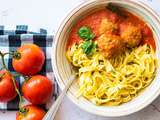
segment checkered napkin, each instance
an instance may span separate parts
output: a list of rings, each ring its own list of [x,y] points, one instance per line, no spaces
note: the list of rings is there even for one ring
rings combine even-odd
[[[46,60],[42,69],[39,74],[46,75],[49,79],[53,80],[53,84],[55,89],[55,91],[53,95],[53,99],[50,101],[52,102],[55,100],[58,93],[58,89],[57,84],[54,80],[55,80],[54,78],[52,69],[51,64],[51,49],[53,38],[53,36],[51,35],[47,35],[47,31],[43,29],[40,29],[40,32],[33,32],[28,31],[28,26],[21,25],[17,25],[19,26],[16,26],[16,30],[4,30],[4,26],[0,26],[0,51],[3,52],[15,51],[17,48],[23,44],[29,43],[33,43],[41,47],[43,50],[45,54]],[[0,103],[0,110],[17,110],[19,101],[18,97],[13,100],[13,101],[6,103]],[[11,63],[12,63],[12,61],[11,56],[6,56],[5,59],[6,64],[10,71],[14,73],[14,70]],[[18,80],[19,86],[21,86],[24,80],[23,77],[16,77],[17,82]],[[1,60],[0,58],[0,68],[2,67]],[[44,107],[47,108],[47,106]]]

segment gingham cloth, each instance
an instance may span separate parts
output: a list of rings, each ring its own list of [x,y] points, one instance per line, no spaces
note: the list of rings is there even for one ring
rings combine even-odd
[[[53,95],[53,99],[50,101],[52,102],[55,100],[58,93],[58,89],[57,84],[54,80],[55,80],[53,74],[51,62],[51,49],[53,38],[53,36],[51,35],[47,35],[47,31],[43,29],[40,29],[40,32],[36,32],[28,31],[28,26],[22,25],[18,25],[17,27],[16,25],[16,30],[6,30],[5,31],[4,26],[0,26],[0,51],[3,52],[15,51],[17,48],[23,44],[29,43],[33,43],[41,47],[43,50],[45,54],[46,60],[42,69],[39,74],[41,74],[45,75],[50,79],[53,81],[53,86],[54,84],[55,91]],[[0,103],[0,110],[17,110],[18,108],[18,104],[19,100],[18,97],[13,100],[13,101],[6,103]],[[6,56],[5,59],[6,64],[10,71],[14,73],[14,70],[12,66],[12,61],[11,56]],[[21,86],[24,80],[22,77],[16,77],[17,82],[18,80],[19,86]],[[0,58],[0,68],[2,67],[1,60]],[[45,108],[47,108],[46,105]]]

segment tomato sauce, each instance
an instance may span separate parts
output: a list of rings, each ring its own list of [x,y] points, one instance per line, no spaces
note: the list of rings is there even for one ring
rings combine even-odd
[[[136,16],[129,12],[124,10],[120,11],[122,12],[128,17],[124,18],[120,16],[115,13],[114,13],[107,9],[103,9],[98,11],[97,11],[79,20],[73,27],[70,33],[68,42],[67,46],[69,47],[70,46],[74,43],[78,43],[78,44],[83,41],[82,40],[78,35],[77,33],[80,27],[85,26],[87,26],[91,28],[93,32],[96,36],[97,37],[99,37],[99,29],[102,19],[108,19],[118,24],[119,28],[118,34],[120,34],[124,30],[126,25],[130,23],[141,29],[142,37],[142,44],[146,43],[150,45],[155,49],[156,49],[155,42],[153,36],[152,31],[146,23],[142,20]]]

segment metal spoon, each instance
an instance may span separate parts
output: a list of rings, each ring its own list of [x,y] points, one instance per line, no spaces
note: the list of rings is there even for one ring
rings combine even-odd
[[[60,105],[68,90],[76,77],[76,75],[71,75],[68,82],[63,90],[55,102],[51,107],[44,117],[43,120],[54,120],[56,114]]]

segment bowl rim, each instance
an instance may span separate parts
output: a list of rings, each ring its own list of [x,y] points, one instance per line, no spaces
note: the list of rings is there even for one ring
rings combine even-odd
[[[52,47],[53,53],[51,62],[52,62],[53,71],[57,82],[61,90],[65,87],[65,84],[60,80],[61,78],[58,72],[57,71],[58,69],[56,63],[56,45],[59,39],[59,37],[65,25],[70,18],[83,7],[88,5],[94,2],[99,2],[96,0],[89,0],[89,1],[82,3],[73,9],[62,21],[57,31],[53,41]],[[149,97],[152,99],[150,99],[146,102],[140,106],[133,110],[131,110],[126,113],[126,111],[125,111],[121,113],[107,114],[103,112],[104,113],[101,113],[95,110],[96,111],[93,111],[82,105],[80,105],[82,104],[76,101],[78,100],[72,97],[73,96],[72,93],[68,92],[67,93],[67,97],[77,106],[81,109],[92,114],[93,114],[106,117],[116,117],[128,115],[139,111],[140,110],[144,108],[150,104],[159,96],[160,92],[156,92],[154,95],[155,96]],[[159,16],[151,7],[140,1],[129,0],[125,0],[124,2],[128,2],[135,3],[146,9],[153,15],[154,15],[154,19],[156,19],[160,25],[160,21]],[[107,0],[111,2],[117,1],[119,0]],[[99,1],[103,1],[105,0],[101,0]],[[160,89],[158,90],[160,91]]]

